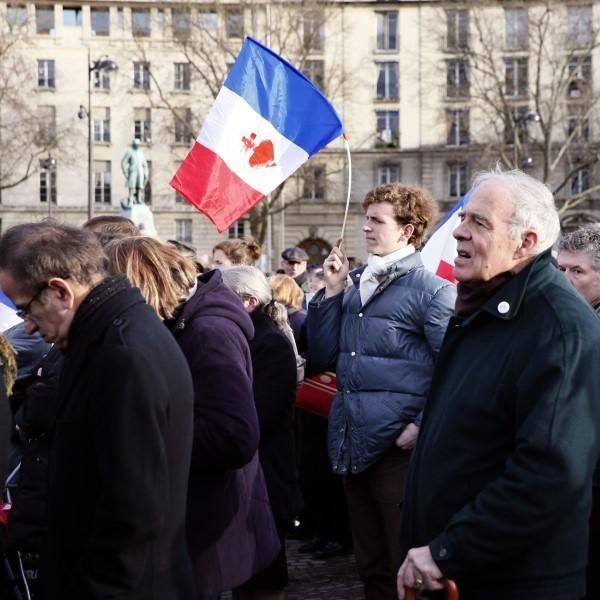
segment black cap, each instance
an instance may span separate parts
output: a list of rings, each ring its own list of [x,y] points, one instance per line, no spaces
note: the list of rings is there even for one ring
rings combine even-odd
[[[309,256],[302,248],[298,247],[289,247],[283,251],[281,255],[283,259],[289,262],[295,262],[299,263],[309,260]]]

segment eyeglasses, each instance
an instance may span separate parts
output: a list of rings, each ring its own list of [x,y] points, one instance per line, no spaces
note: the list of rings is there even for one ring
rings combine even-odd
[[[16,314],[20,319],[27,319],[32,303],[39,298],[42,293],[46,288],[48,284],[44,284],[25,306],[21,307],[17,307]]]

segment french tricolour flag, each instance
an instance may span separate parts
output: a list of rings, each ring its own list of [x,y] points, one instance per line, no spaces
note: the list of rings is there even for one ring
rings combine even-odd
[[[12,303],[0,289],[0,334],[21,321],[21,320],[16,314],[14,305]]]
[[[457,203],[447,215],[439,226],[426,243],[421,252],[421,257],[424,264],[425,268],[435,273],[446,280],[456,283],[453,272],[457,245],[453,233],[459,222],[459,213],[465,207],[469,200],[471,195],[470,189]]]
[[[221,233],[287,178],[310,157],[342,133],[342,123],[334,108],[311,81],[282,58],[252,38],[247,38],[203,125],[202,129],[193,147],[170,182],[171,186],[208,217]]]

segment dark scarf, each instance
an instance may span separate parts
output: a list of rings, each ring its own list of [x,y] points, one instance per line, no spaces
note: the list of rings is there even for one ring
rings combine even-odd
[[[455,308],[455,316],[459,319],[464,319],[476,312],[480,308],[491,298],[498,289],[507,283],[514,277],[514,273],[508,272],[504,272],[499,274],[487,281],[476,282],[458,283],[457,288],[457,298]]]

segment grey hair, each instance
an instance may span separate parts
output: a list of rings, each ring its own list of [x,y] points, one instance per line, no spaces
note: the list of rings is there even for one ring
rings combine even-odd
[[[569,252],[581,252],[590,253],[592,260],[592,266],[596,271],[600,271],[600,228],[597,226],[586,226],[562,236],[558,242],[557,246],[559,253],[563,250]]]
[[[514,239],[518,239],[527,230],[534,230],[538,237],[538,254],[553,246],[560,233],[560,223],[558,214],[552,194],[546,185],[523,172],[518,170],[503,171],[498,165],[495,169],[479,173],[475,178],[472,186],[473,190],[482,184],[491,181],[498,182],[510,190],[514,204],[514,210],[511,221],[511,233]]]
[[[242,299],[250,297],[255,297],[265,313],[271,318],[282,332],[288,337],[295,349],[293,333],[288,320],[287,310],[283,305],[274,300],[272,290],[265,275],[258,268],[251,266],[234,266],[222,272],[223,282]]]

